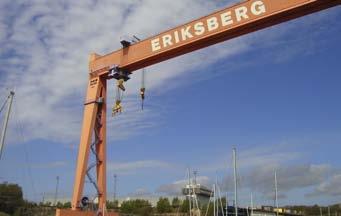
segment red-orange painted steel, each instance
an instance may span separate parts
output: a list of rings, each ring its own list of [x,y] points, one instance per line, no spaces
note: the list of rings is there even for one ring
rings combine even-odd
[[[219,11],[181,26],[175,28],[132,45],[130,47],[118,50],[112,53],[102,56],[97,56],[96,60],[90,62],[90,73],[97,75],[105,74],[108,68],[114,65],[118,65],[122,68],[131,72],[193,51],[221,42],[253,32],[271,26],[293,19],[341,4],[341,0],[250,0]],[[203,27],[205,29],[203,33],[199,29]],[[217,27],[214,25],[216,17]],[[247,14],[243,16],[245,9]],[[172,36],[171,41],[168,36]]]
[[[97,165],[97,181],[100,193],[99,200],[99,209],[105,212],[106,192],[106,124],[105,118],[106,112],[106,81],[109,70],[114,64],[120,68],[132,72],[141,68],[161,62],[205,47],[237,37],[271,26],[329,8],[341,4],[341,0],[248,0],[178,27],[109,54],[102,56],[95,54],[91,55],[89,63],[89,82],[84,111],[83,124],[80,143],[72,204],[73,212],[57,210],[57,216],[61,216],[82,215],[78,207],[83,194],[84,181],[88,162],[90,144],[95,124],[95,118],[101,112],[101,128],[99,134],[101,142],[95,147],[101,163]],[[103,99],[105,105],[99,106],[95,103],[99,98]]]

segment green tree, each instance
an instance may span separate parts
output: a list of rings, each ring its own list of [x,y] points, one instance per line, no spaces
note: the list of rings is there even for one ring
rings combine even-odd
[[[224,198],[221,198],[221,201],[224,208],[226,205],[226,197],[222,197]],[[220,206],[220,202],[219,200],[219,204]]]
[[[137,200],[131,200],[122,202],[121,207],[120,209],[121,213],[128,214],[134,214],[142,216],[148,216],[152,214],[153,209],[150,204],[149,201],[140,199],[135,199]]]
[[[187,199],[183,201],[181,207],[180,206],[180,211],[183,213],[188,213],[189,211],[189,200]]]
[[[48,201],[48,202],[45,203],[45,206],[52,206],[52,203]]]
[[[71,207],[71,202],[67,202],[63,204],[63,208],[66,209],[72,208]]]
[[[181,204],[181,200],[177,197],[176,197],[172,199],[172,207],[175,209],[179,208]]]
[[[56,205],[56,208],[61,209],[63,208],[63,202],[62,204],[59,200]]]
[[[23,205],[23,206],[20,207],[16,209],[15,214],[14,212],[13,216],[35,216],[36,214],[37,209],[38,211],[38,207],[36,203],[30,202],[25,201]]]
[[[7,213],[11,215],[19,208],[24,205],[23,195],[22,190],[20,186],[16,184],[12,184],[4,183],[0,185],[0,212],[2,212]]]
[[[156,207],[158,213],[168,213],[172,211],[172,209],[168,198],[166,198],[160,197]]]
[[[107,209],[118,209],[119,204],[118,200],[114,200],[116,201],[107,201]]]
[[[207,216],[212,216],[214,215],[213,202],[209,202],[209,203],[202,206],[201,208],[201,212],[203,212],[205,214],[207,211]]]

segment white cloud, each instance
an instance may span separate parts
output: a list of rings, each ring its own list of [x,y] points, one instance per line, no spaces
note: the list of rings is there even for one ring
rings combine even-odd
[[[95,51],[103,54],[120,48],[119,37],[126,34],[135,34],[143,38],[207,13],[216,8],[212,2],[188,0],[182,1],[154,1],[150,0],[142,1],[131,0],[101,1],[44,1],[36,0],[23,2],[6,1],[1,3],[7,7],[0,7],[1,13],[1,30],[5,22],[9,23],[6,31],[1,33],[0,44],[2,44],[0,63],[7,68],[5,79],[9,86],[15,86],[17,93],[16,98],[18,110],[15,116],[23,122],[28,139],[42,138],[62,142],[77,142],[79,134],[83,108],[82,105],[87,82],[87,75],[88,55]],[[183,59],[172,61],[173,65],[177,61],[177,68],[170,64],[159,65],[148,71],[148,90],[154,89],[163,85],[166,81],[184,71],[194,67],[200,63],[192,64]],[[152,120],[149,116],[131,108],[137,104],[129,101],[126,105],[131,112],[120,120],[111,124],[112,128],[120,128],[122,124],[130,124],[132,129],[141,119],[148,125],[154,125]],[[127,97],[134,95],[134,100],[139,84],[139,80],[132,80],[128,85]],[[217,57],[210,57],[211,61],[228,53],[238,52],[238,48],[234,49],[217,49]],[[199,58],[205,58],[206,54],[200,53]],[[192,55],[187,60],[196,59]],[[112,104],[113,94],[109,95]],[[189,4],[193,10],[187,10]],[[136,131],[146,127],[141,126]],[[129,135],[123,133],[123,138]]]
[[[166,162],[155,160],[141,160],[141,161],[121,162],[109,162],[107,166],[107,170],[113,172],[122,174],[136,172],[137,170],[146,169],[151,169],[160,168],[164,169],[173,167],[172,166],[172,165]]]
[[[241,190],[247,190],[260,193],[266,199],[273,199],[274,193],[274,171],[277,170],[278,181],[278,185],[280,193],[280,198],[285,198],[287,193],[296,190],[315,188],[313,193],[307,193],[307,197],[320,196],[321,194],[338,196],[340,191],[331,189],[338,185],[338,175],[339,171],[326,164],[303,164],[297,160],[304,158],[306,156],[296,152],[287,150],[288,143],[272,146],[272,148],[262,146],[245,150],[237,151],[238,177],[239,186]],[[215,172],[218,170],[230,170],[229,175],[226,175],[220,182],[224,191],[233,191],[234,183],[232,169],[232,157],[224,155],[220,160],[204,166],[199,170],[202,172]],[[328,175],[334,176],[328,180]],[[171,189],[170,185],[164,189]]]
[[[256,148],[254,149],[248,150],[243,152],[239,155],[238,166],[242,168],[249,167],[259,167],[264,165],[268,165],[277,166],[282,163],[292,161],[298,158],[299,158],[300,154],[297,152],[287,151],[283,151],[283,149],[281,148]]]
[[[251,171],[243,172],[239,173],[238,181],[241,188],[259,192],[264,198],[268,199],[272,199],[274,196],[274,189],[275,185],[274,180],[274,175],[275,169],[277,173],[278,185],[279,192],[282,198],[286,198],[286,193],[298,189],[306,189],[312,187],[316,187],[324,182],[327,178],[328,174],[332,172],[332,168],[328,165],[324,164],[314,165],[315,164],[305,165],[300,164],[296,165],[290,165],[268,164],[264,164],[260,166],[255,166]],[[222,180],[223,189],[231,191],[233,188],[233,176],[227,176]]]
[[[32,168],[41,169],[50,169],[64,167],[67,165],[67,162],[63,161],[57,161],[49,163],[36,164],[32,164],[31,166]]]
[[[157,1],[151,0],[138,1],[134,0],[96,1],[92,0],[78,1],[57,1],[35,0],[18,1],[2,0],[0,7],[0,63],[7,71],[1,71],[1,77],[10,87],[15,86],[17,93],[16,97],[18,110],[15,117],[23,122],[28,139],[45,139],[65,143],[77,143],[79,139],[84,99],[87,81],[87,76],[88,55],[93,52],[104,54],[120,48],[119,40],[120,36],[137,34],[142,39],[174,26],[207,14],[217,9],[216,1],[193,0],[172,1],[164,0]],[[154,66],[148,70],[148,91],[161,92],[175,87],[184,81],[174,82],[170,81],[184,75],[188,76],[193,69],[205,68],[220,59],[238,54],[254,47],[260,36],[255,34],[251,37],[244,37],[197,52]],[[130,124],[130,129],[135,128],[135,124],[141,125],[128,133],[121,133],[122,137],[116,134],[114,138],[124,138],[145,128],[140,122],[145,122],[148,127],[154,127],[159,110],[150,107],[145,114],[131,108],[138,105],[134,102],[129,102],[125,105],[132,111],[117,122],[113,121],[108,131],[114,131],[121,128],[125,123]],[[128,83],[127,97],[137,101],[136,96],[139,84],[139,79],[134,79]],[[266,36],[271,39],[279,39],[275,31],[267,31]],[[282,29],[279,35],[284,34],[288,29]],[[109,94],[110,103],[112,103],[113,94]],[[206,77],[200,72],[200,80]],[[225,1],[227,5],[236,1]],[[156,116],[148,116],[153,112]]]
[[[238,169],[245,170],[256,169],[254,168],[265,166],[277,166],[291,162],[295,161],[302,156],[300,153],[288,150],[281,145],[275,144],[271,144],[272,148],[270,148],[265,145],[247,149],[243,150],[237,150],[237,163]],[[215,157],[217,161],[214,161],[210,164],[206,164],[202,166],[201,170],[207,172],[214,172],[222,170],[231,169],[233,168],[232,153],[232,149],[230,155],[225,154],[221,155]]]
[[[329,196],[340,197],[341,195],[341,174],[335,174],[330,178],[322,182],[317,186],[316,186],[314,191],[310,193],[307,194],[306,197],[314,197],[319,196],[324,197]]]
[[[147,189],[143,188],[139,188],[137,189],[132,193],[130,193],[126,196],[134,198],[144,197],[148,197],[152,196],[152,193]]]
[[[315,185],[321,182],[326,178],[327,174],[330,170],[330,167],[327,165],[298,165],[283,167],[279,167],[270,163],[268,166],[259,167],[250,173],[249,177],[245,177],[246,181],[246,185],[250,186],[263,191],[272,190],[272,188],[268,185],[274,185],[274,170],[277,170],[278,182],[279,186],[282,191],[289,191],[293,189],[299,188],[303,188]]]

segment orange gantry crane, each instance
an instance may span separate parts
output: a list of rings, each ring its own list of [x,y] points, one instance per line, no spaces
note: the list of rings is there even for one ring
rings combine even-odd
[[[333,7],[341,4],[341,0],[247,0],[209,15],[177,27],[145,40],[134,43],[127,41],[121,41],[123,48],[112,53],[103,56],[96,54],[90,54],[89,71],[89,81],[84,110],[83,124],[81,134],[77,164],[72,202],[72,209],[68,210],[57,210],[56,216],[117,215],[106,211],[106,202],[107,198],[106,187],[106,129],[107,91],[107,80],[112,79],[116,79],[120,81],[120,85],[129,79],[129,75],[133,72],[140,69],[187,53],[259,30],[300,17]],[[94,152],[96,159],[96,164],[92,166],[96,168],[97,179],[94,182],[98,195],[98,211],[94,212],[90,211],[83,211],[82,206],[87,200],[82,198],[85,178],[89,171],[88,162],[90,151]]]

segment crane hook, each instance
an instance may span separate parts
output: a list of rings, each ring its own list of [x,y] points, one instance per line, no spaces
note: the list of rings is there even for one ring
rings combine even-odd
[[[140,90],[141,101],[141,105],[142,111],[144,108],[144,104],[145,94],[145,90],[146,90],[143,86]]]
[[[122,110],[121,100],[116,100],[115,104],[112,110],[112,116],[115,116],[117,114],[122,113],[123,108]]]
[[[112,109],[112,116],[114,116],[118,114],[122,113],[123,108],[122,105],[122,100],[123,92],[127,89],[124,86],[125,79],[119,79],[118,78],[116,88],[117,86],[116,100],[113,108]]]
[[[146,90],[145,85],[145,68],[142,69],[141,84],[140,92],[141,102],[141,109],[144,110],[144,106],[145,94]]]
[[[125,91],[126,90],[124,84],[125,80],[124,82],[124,79],[119,79],[117,82],[117,87],[123,91]]]

